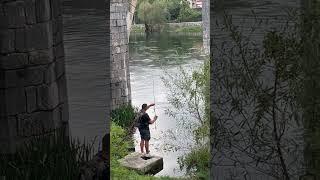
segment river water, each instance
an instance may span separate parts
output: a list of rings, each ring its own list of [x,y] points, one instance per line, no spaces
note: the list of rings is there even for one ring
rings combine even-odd
[[[155,96],[156,109],[156,113],[159,117],[156,126],[156,130],[154,125],[150,126],[152,139],[150,140],[151,152],[155,155],[161,155],[164,159],[164,169],[157,176],[167,175],[172,176],[180,176],[184,175],[184,171],[180,171],[177,159],[180,156],[188,151],[178,147],[182,147],[191,143],[193,138],[178,130],[179,123],[174,119],[165,114],[166,109],[170,109],[170,105],[167,100],[167,90],[160,78],[166,72],[176,72],[178,67],[182,66],[190,69],[194,69],[202,64],[205,56],[201,55],[202,47],[202,34],[164,34],[151,36],[147,39],[144,34],[131,34],[130,41],[130,69],[132,97],[132,104],[137,107],[141,107],[142,103],[149,103],[153,102]],[[106,120],[105,108],[107,105],[105,94],[106,86],[106,58],[105,49],[110,45],[106,43],[105,37],[106,33],[105,16],[103,11],[91,10],[74,10],[65,8],[63,17],[67,80],[69,101],[70,121],[70,129],[72,136],[81,140],[85,137],[86,141],[91,141],[97,136],[96,142],[100,141],[106,130]],[[134,134],[137,146],[140,134]],[[97,143],[93,146],[97,149],[101,149],[101,145]],[[148,111],[152,118],[154,114],[153,108]],[[135,151],[139,151],[138,146]]]
[[[215,61],[212,65],[211,96],[211,103],[212,113],[219,115],[219,128],[215,134],[220,141],[215,142],[213,149],[214,155],[211,167],[211,174],[214,180],[241,179],[258,179],[269,180],[278,179],[286,173],[282,172],[277,159],[271,161],[268,154],[268,150],[256,150],[254,145],[250,144],[253,140],[246,144],[246,140],[234,138],[238,135],[250,139],[251,136],[242,132],[246,131],[249,132],[245,126],[240,126],[242,116],[233,115],[230,110],[231,104],[219,102],[227,102],[230,97],[227,89],[220,88],[223,83],[233,84],[233,81],[242,75],[231,76],[230,70],[235,71],[231,67],[239,62],[237,57],[232,57],[232,63],[229,63],[229,57],[224,56],[222,51],[213,48],[213,52]],[[255,41],[255,46],[258,47],[262,45],[262,41],[266,32],[273,30],[280,30],[287,26],[286,22],[289,9],[299,8],[303,1],[293,0],[275,0],[261,1],[253,0],[245,1],[241,0],[237,1],[231,0],[217,0],[215,9],[212,14],[211,22],[212,22],[210,31],[213,38],[213,47],[222,45],[227,49],[228,55],[233,54],[229,51],[233,44],[228,30],[220,28],[218,24],[221,25],[225,9],[232,17],[233,23],[241,31],[241,35],[249,35],[254,28],[255,30],[250,39]],[[287,169],[290,179],[317,179],[319,176],[319,163],[314,163],[319,161],[319,141],[314,141],[315,137],[319,137],[314,133],[319,131],[319,126],[314,123],[309,127],[305,125],[310,121],[308,115],[303,115],[299,120],[301,124],[296,124],[288,121],[285,125],[285,133],[283,133],[281,142],[284,160],[283,167],[287,164]],[[250,107],[253,103],[246,96],[242,94],[235,88],[234,94],[236,98],[240,99],[239,104],[246,106],[246,110],[250,118],[249,127],[251,122],[255,122],[251,115],[255,115],[254,108]],[[269,79],[268,75],[268,70],[263,70],[264,75],[261,81],[270,87],[268,83],[274,81]],[[258,19],[264,20],[258,27],[251,10],[255,11]],[[269,159],[260,164],[261,160],[258,156]],[[220,82],[218,77],[227,77],[225,81]],[[291,141],[298,145],[293,148]],[[255,150],[248,153],[251,146]],[[297,111],[296,114],[303,112],[306,108],[305,106],[301,112]],[[267,126],[272,123],[265,121]],[[227,132],[231,133],[226,136],[223,135]],[[292,28],[290,22],[287,27]],[[234,85],[240,89],[241,85]],[[259,139],[260,137],[255,137],[251,139]],[[269,146],[264,144],[263,148]],[[214,92],[219,92],[218,96]],[[279,107],[283,108],[282,103]],[[284,117],[279,118],[283,121]],[[288,33],[292,29],[288,29]],[[254,25],[256,27],[251,29]],[[303,97],[305,95],[299,94]],[[303,59],[307,64],[308,62]]]
[[[202,35],[170,34],[163,34],[153,35],[147,38],[144,34],[131,34],[130,41],[130,72],[132,96],[132,104],[140,108],[143,103],[149,104],[155,100],[155,111],[158,118],[156,124],[150,126],[151,135],[150,146],[151,154],[162,156],[164,160],[164,169],[155,176],[161,176],[165,175],[174,176],[183,176],[185,171],[180,171],[179,166],[177,162],[177,158],[187,152],[186,147],[192,143],[192,135],[187,131],[183,131],[178,120],[166,114],[166,110],[172,108],[171,104],[168,101],[168,91],[160,77],[166,77],[165,72],[172,73],[176,73],[181,66],[189,70],[196,69],[203,63],[205,56],[201,54],[202,48]],[[139,143],[140,137],[138,129],[134,136],[135,137],[136,151],[140,151]],[[147,111],[152,119],[154,116],[154,107]]]
[[[106,97],[105,93],[107,88],[106,79],[107,72],[106,71],[107,66],[106,61],[106,48],[110,45],[105,42],[106,30],[105,17],[103,13],[93,9],[83,10],[78,9],[74,10],[65,8],[63,17],[64,31],[64,40],[66,67],[67,84],[69,104],[69,118],[70,130],[73,137],[92,142],[96,136],[96,142],[101,142],[102,137],[106,132],[106,120],[105,109],[107,105]],[[95,150],[101,147],[99,143],[95,143]]]
[[[180,65],[190,68],[200,65],[203,61],[204,57],[199,54],[202,44],[202,37],[198,36],[174,35],[164,34],[160,36],[153,36],[148,39],[142,34],[132,34],[130,38],[130,69],[133,105],[140,107],[142,103],[149,103],[153,102],[153,81],[155,85],[156,113],[159,117],[156,129],[154,125],[151,125],[151,153],[164,156],[164,169],[157,176],[163,175],[178,176],[185,174],[178,169],[177,158],[187,151],[180,150],[174,151],[174,147],[169,145],[175,144],[180,145],[181,141],[190,141],[191,137],[186,137],[182,132],[178,131],[179,122],[165,114],[165,110],[171,107],[167,100],[167,90],[160,79],[163,74],[164,70],[175,72]],[[106,122],[105,115],[106,100],[105,95],[106,84],[105,81],[106,73],[105,48],[109,46],[105,41],[105,16],[104,12],[99,13],[95,10],[77,10],[74,12],[68,10],[64,15],[64,34],[66,57],[66,66],[68,82],[68,88],[70,111],[70,128],[73,136],[81,138],[85,137],[91,141],[93,137],[98,136],[98,142],[105,131],[105,126]],[[285,13],[283,12],[282,7],[294,7],[299,5],[300,1],[292,0],[287,1],[283,0],[278,1],[272,0],[257,1],[257,0],[244,1],[244,0],[239,1],[229,0],[223,5],[238,18],[248,17],[249,8],[255,8],[258,15],[266,18]],[[220,171],[215,171],[217,175],[218,179],[226,179],[230,177],[222,172],[219,176]],[[136,147],[136,151],[139,151],[138,145],[139,141],[139,134],[135,133]],[[211,31],[216,35],[224,34],[220,30]],[[176,139],[167,137],[171,133],[178,135]],[[214,14],[218,19],[222,12],[218,12]],[[153,117],[153,109],[149,109],[148,113]],[[255,177],[251,179],[263,179]],[[223,35],[218,38],[223,39]],[[315,135],[315,142],[317,142]]]

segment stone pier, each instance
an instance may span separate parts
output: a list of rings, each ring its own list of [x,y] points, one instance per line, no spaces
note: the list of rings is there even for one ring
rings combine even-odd
[[[209,0],[203,0],[202,11],[202,20],[203,36],[203,40],[204,52],[209,55],[210,49],[210,7]]]
[[[129,61],[129,56],[128,39],[129,41],[127,30],[127,17],[129,4],[127,0],[110,0],[110,18],[111,40],[111,64],[110,68],[111,78],[111,93],[112,99],[111,106],[113,110],[120,106],[126,104],[131,103],[131,89],[130,84]]]
[[[49,134],[57,129],[64,127],[68,128],[68,111],[64,51],[62,24],[62,15],[61,11],[60,0],[8,0],[0,2],[0,108],[0,153],[11,153],[15,152],[18,146],[35,135]]]

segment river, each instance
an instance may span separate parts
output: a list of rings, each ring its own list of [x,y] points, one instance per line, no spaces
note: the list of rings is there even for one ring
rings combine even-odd
[[[106,43],[106,26],[103,11],[98,11],[93,9],[83,10],[65,8],[63,17],[64,31],[64,40],[66,67],[67,84],[69,105],[69,121],[71,134],[73,137],[92,142],[95,137],[97,138],[95,142],[101,142],[102,137],[106,132],[106,120],[105,109],[107,105],[107,100],[105,93],[107,88],[106,79],[107,72],[106,70],[107,66],[105,49],[110,45]],[[101,144],[95,143],[95,150],[101,149]]]
[[[164,169],[155,176],[162,176],[166,175],[173,176],[183,176],[185,171],[180,171],[177,161],[179,156],[187,152],[186,147],[192,143],[192,135],[187,131],[182,130],[179,121],[164,112],[172,107],[168,100],[168,90],[160,78],[166,76],[164,72],[172,73],[176,73],[181,66],[189,70],[196,69],[203,63],[205,56],[201,55],[202,47],[202,35],[170,34],[161,34],[153,35],[148,38],[143,34],[131,34],[130,41],[130,73],[132,93],[132,104],[140,108],[143,103],[149,104],[155,100],[156,105],[155,109],[158,119],[155,125],[150,125],[150,129],[152,138],[150,141],[150,148],[151,154],[162,156],[164,159]],[[139,143],[140,137],[138,129],[134,136],[135,137],[136,151],[140,151]],[[147,111],[152,119],[154,115],[154,109],[152,108]]]
[[[285,174],[278,165],[280,155],[276,155],[274,159],[270,160],[273,155],[269,154],[267,143],[260,146],[267,149],[255,149],[260,145],[252,143],[257,139],[262,139],[263,137],[253,135],[251,140],[251,135],[242,132],[250,132],[250,126],[255,122],[256,109],[252,106],[255,102],[250,100],[253,96],[239,93],[243,85],[234,85],[235,89],[220,88],[223,83],[234,84],[234,80],[240,79],[244,75],[238,74],[235,76],[229,75],[234,72],[234,63],[239,70],[241,68],[237,54],[232,56],[231,48],[233,44],[228,30],[220,28],[221,23],[224,16],[223,11],[225,10],[232,15],[233,24],[237,26],[237,30],[241,30],[241,35],[249,36],[251,34],[251,40],[255,41],[255,47],[261,47],[264,36],[268,31],[280,30],[287,26],[291,28],[293,27],[291,23],[286,24],[287,16],[290,8],[299,8],[303,1],[291,0],[281,0],[259,1],[255,0],[243,1],[227,0],[229,1],[218,0],[211,20],[211,35],[213,39],[212,47],[220,47],[221,44],[227,51],[229,56],[227,58],[220,49],[213,48],[212,52],[215,60],[212,65],[211,96],[211,102],[212,114],[218,115],[219,121],[213,122],[219,125],[214,134],[217,141],[213,143],[212,151],[214,155],[211,166],[211,177],[215,180],[240,179],[261,179],[265,180],[274,179],[286,179],[281,177]],[[299,118],[299,123],[292,123],[294,120],[286,121],[285,129],[282,133],[281,147],[278,153],[283,156],[282,169],[286,169],[291,179],[317,179],[319,175],[319,163],[312,162],[318,162],[319,146],[318,141],[313,141],[317,136],[315,132],[319,132],[319,127],[316,123],[312,122],[310,127],[304,125],[311,121],[308,112]],[[230,110],[231,104],[219,102],[234,102],[231,100],[225,100],[233,96],[236,97],[237,101],[242,107],[246,106],[244,111],[248,111],[249,122],[249,128],[242,123],[244,114],[236,115]],[[275,83],[270,78],[268,70],[264,69],[260,79],[265,84]],[[258,19],[263,19],[262,23],[258,26],[253,15],[251,14],[251,10],[255,11]],[[249,64],[256,61],[256,57],[251,59],[246,57]],[[303,105],[301,110],[294,112],[298,114],[303,112],[307,107]],[[266,128],[272,123],[265,120]],[[304,93],[301,93],[297,99],[302,99]],[[287,29],[285,34],[288,35],[291,29]],[[292,142],[298,145],[293,148]],[[221,81],[218,77],[226,77]],[[263,126],[262,135],[266,131]],[[283,103],[278,108],[284,108]],[[302,59],[306,64],[311,63]],[[267,158],[261,161],[260,157]],[[284,116],[278,119],[284,120]],[[225,132],[230,133],[226,137]],[[243,139],[237,139],[237,135]],[[293,115],[292,111],[287,111]],[[254,33],[250,33],[254,29]],[[228,60],[232,58],[232,62]]]
[[[153,81],[155,85],[154,89],[156,108],[156,114],[159,116],[156,129],[154,125],[150,126],[152,139],[150,140],[151,152],[164,158],[164,169],[157,176],[167,175],[172,176],[180,176],[184,175],[184,171],[180,171],[177,158],[187,151],[174,147],[180,147],[192,142],[191,137],[177,131],[179,124],[176,120],[165,114],[165,110],[171,107],[167,100],[167,90],[160,78],[164,74],[165,70],[169,72],[175,72],[180,65],[186,68],[195,68],[203,63],[204,57],[201,53],[202,45],[202,35],[170,34],[154,35],[147,39],[143,34],[131,34],[130,41],[130,69],[132,97],[132,104],[137,107],[141,107],[142,103],[149,103],[153,102]],[[74,10],[65,8],[63,17],[64,25],[64,33],[68,94],[69,98],[70,124],[70,129],[72,136],[81,140],[85,137],[87,141],[91,141],[97,136],[96,142],[100,142],[101,138],[105,133],[106,120],[105,109],[107,105],[105,94],[106,86],[106,58],[105,49],[110,45],[105,42],[106,33],[105,16],[103,11],[91,10]],[[94,147],[101,150],[101,144],[96,143]],[[135,134],[136,143],[138,143],[139,135]],[[171,135],[180,135],[175,138],[167,138]],[[153,118],[153,108],[148,111]],[[184,138],[189,138],[189,141],[185,141]],[[137,146],[136,151],[140,151]]]

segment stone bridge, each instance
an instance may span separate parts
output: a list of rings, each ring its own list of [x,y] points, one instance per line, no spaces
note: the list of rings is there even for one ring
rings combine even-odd
[[[68,124],[69,118],[67,89],[65,67],[65,59],[63,37],[62,8],[62,3],[71,3],[74,5],[87,5],[89,1],[76,1],[48,0],[7,0],[0,3],[0,92],[0,137],[1,153],[8,153],[15,152],[17,147],[23,142],[36,135],[47,134],[54,133],[57,129],[64,128],[68,133]],[[106,96],[110,101],[107,107],[107,116],[110,116],[110,110],[131,102],[129,68],[129,64],[127,22],[128,3],[124,0],[107,1],[102,3],[108,14],[110,9],[110,20],[105,21],[110,25],[111,32],[107,30],[105,31],[110,33],[106,38],[108,42],[112,42],[110,47],[106,47],[107,59]],[[101,8],[101,2],[100,5],[91,8]]]
[[[125,0],[100,1],[96,3],[92,3],[86,0],[5,0],[0,2],[0,124],[0,141],[1,149],[0,153],[10,153],[15,152],[18,146],[35,135],[48,134],[52,133],[61,128],[68,132],[68,124],[69,120],[67,86],[65,68],[65,59],[63,35],[62,10],[62,4],[70,4],[76,7],[85,7],[102,9],[106,9],[107,16],[108,20],[106,21],[110,27],[110,31],[106,38],[110,45],[110,48],[106,47],[107,59],[107,74],[106,81],[107,85],[106,94],[109,104],[106,108],[107,116],[110,116],[110,111],[124,104],[131,103],[131,92],[129,70],[129,55],[128,48],[129,34],[127,30],[131,28],[131,21],[137,0],[133,0],[129,2]],[[208,34],[209,26],[207,26],[205,36],[208,50]],[[206,8],[207,15],[205,19],[209,20],[208,8]],[[109,132],[109,125],[107,125],[107,132]]]

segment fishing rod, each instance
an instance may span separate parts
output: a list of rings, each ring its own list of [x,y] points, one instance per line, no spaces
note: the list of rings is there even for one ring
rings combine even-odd
[[[154,86],[154,78],[153,81],[153,90],[154,104],[155,104],[155,99]],[[154,107],[154,113],[156,117],[156,114],[155,105],[152,107]],[[156,129],[156,121],[154,122],[155,124],[155,131]]]

